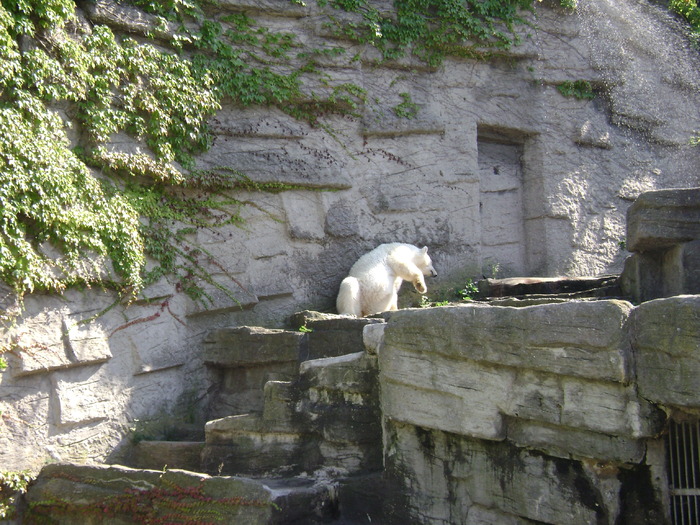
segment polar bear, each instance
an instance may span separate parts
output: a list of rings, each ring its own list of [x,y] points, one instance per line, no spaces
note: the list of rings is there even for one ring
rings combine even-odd
[[[336,305],[339,314],[359,317],[390,310],[397,310],[398,291],[404,280],[412,282],[416,290],[423,295],[427,292],[424,275],[436,276],[437,274],[427,253],[428,247],[419,248],[410,244],[398,243],[390,243],[381,245],[359,258],[351,268],[348,276],[341,283]]]

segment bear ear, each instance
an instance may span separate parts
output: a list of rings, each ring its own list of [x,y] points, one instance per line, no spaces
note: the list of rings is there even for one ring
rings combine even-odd
[[[426,254],[428,250],[428,247],[426,246],[424,246],[421,251],[424,254]]]

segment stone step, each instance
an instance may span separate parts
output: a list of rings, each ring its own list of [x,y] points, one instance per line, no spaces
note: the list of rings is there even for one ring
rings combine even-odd
[[[599,298],[604,297],[618,297],[622,294],[619,285],[619,277],[615,275],[606,275],[597,277],[517,277],[501,279],[483,279],[478,282],[479,298],[484,299],[504,298],[508,297],[538,299],[542,302],[547,299],[559,299],[564,300],[591,297]]]
[[[217,330],[210,333],[205,341],[204,356],[205,363],[215,373],[219,375],[217,389],[214,393],[209,409],[209,419],[216,419],[237,414],[262,411],[264,402],[264,387],[267,382],[273,380],[287,381],[295,379],[298,375],[299,363],[306,359],[308,343],[306,334],[296,331],[255,327],[237,326]]]
[[[307,353],[303,361],[351,354],[364,350],[363,339],[363,331],[365,326],[372,324],[385,323],[382,318],[359,318],[309,311],[303,311],[295,314],[290,318],[290,323],[293,328],[305,330],[308,337]]]
[[[339,480],[329,476],[296,478],[256,479],[228,476],[214,476],[182,470],[161,470],[135,469],[116,465],[108,466],[94,466],[67,464],[52,464],[44,467],[36,480],[29,488],[24,498],[29,507],[24,519],[30,522],[42,522],[48,520],[59,525],[73,525],[77,523],[122,523],[149,522],[186,523],[203,522],[215,524],[260,525],[279,525],[302,523],[311,525],[336,521],[339,516],[338,490]]]
[[[362,336],[364,327],[370,324],[384,323],[383,319],[360,319],[308,311],[293,314],[290,322],[295,330],[270,329],[258,327],[242,326],[229,327],[213,331],[205,338],[204,360],[208,367],[220,377],[209,408],[209,418],[216,419],[238,414],[264,411],[264,386],[271,381],[292,381],[298,378],[300,363],[321,358],[334,357],[355,353],[364,349]]]
[[[208,422],[205,427],[206,443],[202,453],[202,470],[211,474],[266,476],[294,475],[309,470],[306,460],[309,456],[308,449],[313,447],[312,440],[300,429],[283,421],[281,422],[266,420],[258,414],[244,414],[235,416],[229,416]]]
[[[205,444],[203,441],[141,441],[133,446],[127,461],[128,466],[133,468],[162,470],[166,468],[196,471],[201,471],[201,454]]]
[[[268,476],[297,474],[327,467],[340,468],[350,473],[381,468],[381,430],[378,403],[376,358],[363,351],[350,354],[306,361],[301,364],[298,382],[271,381],[266,384],[264,394],[265,401],[262,414],[257,413],[229,416],[210,421],[205,426],[206,443],[202,452],[202,469],[209,474]]]

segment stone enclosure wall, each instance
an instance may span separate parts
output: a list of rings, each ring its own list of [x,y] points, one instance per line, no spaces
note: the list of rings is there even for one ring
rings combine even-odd
[[[407,309],[362,319],[306,311],[294,316],[293,325],[306,327],[306,332],[238,326],[212,331],[205,344],[204,359],[219,375],[203,437],[196,441],[145,441],[136,445],[126,464],[146,470],[102,466],[48,465],[27,493],[28,519],[54,515],[57,523],[72,523],[100,508],[123,516],[122,498],[136,503],[154,519],[168,515],[169,501],[188,491],[178,508],[185,521],[203,517],[199,502],[209,497],[212,510],[228,506],[241,523],[261,524],[382,523],[389,525],[523,525],[528,523],[587,525],[680,525],[698,517],[689,476],[673,476],[684,469],[684,457],[697,462],[697,437],[674,443],[676,425],[687,425],[696,436],[700,411],[700,295],[690,293],[698,283],[687,278],[674,297],[663,297],[664,281],[639,281],[638,275],[670,276],[668,271],[657,272],[658,252],[684,253],[682,275],[695,275],[700,259],[691,249],[700,237],[700,220],[691,220],[700,208],[700,189],[659,191],[643,195],[629,210],[630,239],[643,248],[620,281],[646,285],[629,291],[659,297],[636,306],[623,299],[570,298],[570,294],[543,294],[422,309]],[[206,514],[211,523],[230,523],[214,511]],[[232,499],[253,495],[255,505]]]
[[[386,327],[379,355],[382,408],[385,421],[385,457],[390,476],[404,488],[405,497],[396,507],[406,509],[405,522],[440,524],[471,523],[511,524],[532,520],[539,523],[636,524],[668,523],[668,479],[661,435],[668,415],[675,409],[697,410],[700,402],[696,373],[700,301],[697,295],[654,301],[633,309],[627,302],[605,301],[534,306],[525,308],[468,306],[396,313]]]
[[[429,246],[441,280],[429,283],[431,290],[452,289],[467,278],[494,275],[589,275],[616,272],[622,269],[625,211],[642,190],[696,185],[700,160],[687,140],[700,125],[696,55],[686,51],[685,40],[665,12],[643,2],[589,0],[575,13],[560,8],[557,1],[537,3],[522,43],[500,58],[489,62],[451,59],[436,69],[408,60],[377,65],[372,50],[346,44],[359,59],[348,64],[324,63],[329,73],[367,89],[369,103],[360,118],[328,120],[335,137],[266,108],[224,107],[211,122],[215,135],[213,147],[196,161],[199,168],[228,166],[242,171],[254,181],[293,184],[301,189],[274,194],[242,194],[244,226],[198,231],[195,241],[215,256],[224,270],[213,277],[236,293],[237,302],[212,289],[213,303],[205,307],[191,300],[166,278],[148,289],[131,305],[114,304],[116,297],[104,290],[70,290],[60,297],[27,296],[23,316],[3,334],[2,344],[12,346],[8,369],[0,375],[0,465],[4,470],[37,469],[48,461],[104,461],[135,432],[146,432],[166,414],[181,421],[204,423],[215,378],[201,355],[208,335],[222,327],[254,324],[280,328],[291,313],[304,309],[331,310],[339,282],[359,255],[380,243],[397,241]],[[330,38],[318,22],[321,11],[315,4],[304,7],[279,0],[264,3],[226,0],[212,16],[218,18],[230,12],[246,12],[272,27],[283,27],[308,39]],[[156,21],[108,0],[85,3],[84,20],[110,25],[116,32],[143,35]],[[593,101],[562,96],[556,85],[573,80],[589,80],[599,94]],[[414,119],[399,119],[392,109],[402,101],[400,93],[409,93],[418,110]],[[625,376],[606,379],[616,391],[628,392]],[[118,136],[110,147],[116,150],[138,146]],[[407,294],[402,304],[417,304],[418,296]]]
[[[637,306],[622,300],[579,301],[524,307],[477,304],[426,310],[407,310],[394,313],[387,324],[365,328],[382,334],[378,349],[384,436],[384,457],[388,478],[400,495],[389,513],[396,522],[443,524],[518,524],[525,523],[640,524],[690,523],[697,518],[697,495],[682,496],[684,488],[696,488],[693,481],[672,476],[698,457],[698,438],[673,442],[672,419],[697,429],[700,404],[700,299],[697,276],[700,260],[695,247],[700,237],[700,193],[699,189],[650,192],[642,195],[628,211],[628,244],[636,252],[628,261],[620,282],[627,295],[652,299]]]

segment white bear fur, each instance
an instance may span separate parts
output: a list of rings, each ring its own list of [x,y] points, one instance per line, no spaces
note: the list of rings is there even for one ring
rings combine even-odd
[[[398,292],[404,280],[411,282],[419,293],[423,294],[427,292],[424,276],[437,274],[427,253],[428,247],[419,248],[410,244],[398,243],[390,243],[381,245],[359,258],[351,268],[348,276],[342,281],[336,303],[338,314],[360,317],[389,310],[397,310]]]

